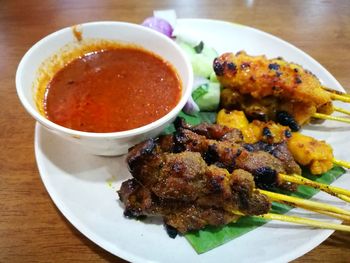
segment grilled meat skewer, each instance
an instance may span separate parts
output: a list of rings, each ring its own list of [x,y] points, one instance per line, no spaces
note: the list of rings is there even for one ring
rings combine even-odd
[[[225,169],[212,165],[207,165],[199,153],[186,151],[179,153],[163,152],[157,141],[150,139],[132,148],[127,157],[129,169],[134,179],[124,182],[120,190],[118,191],[120,198],[126,207],[125,213],[129,216],[154,215],[160,215],[164,217],[165,223],[175,228],[181,233],[202,228],[207,225],[221,225],[232,221],[235,217],[227,211],[238,210],[247,215],[257,215],[266,213],[270,209],[271,204],[267,197],[255,190],[254,177],[248,172],[238,169],[230,173]]]
[[[291,128],[297,130],[299,126],[309,122],[315,113],[319,113],[330,115],[334,111],[331,94],[324,89],[317,77],[307,70],[296,64],[287,62],[280,58],[274,59],[268,59],[264,56],[251,56],[243,51],[236,54],[230,53],[223,54],[214,60],[213,67],[219,81],[224,88],[221,95],[222,107],[228,109],[237,109],[242,110],[250,117],[254,119],[280,121],[286,118],[290,120]]]

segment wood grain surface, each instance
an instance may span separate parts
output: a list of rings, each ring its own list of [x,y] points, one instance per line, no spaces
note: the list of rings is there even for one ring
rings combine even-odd
[[[175,9],[180,18],[209,18],[236,22],[257,28],[275,35],[299,47],[317,60],[331,72],[349,93],[350,91],[350,0],[336,1],[327,0],[285,1],[257,0],[235,1],[189,0],[173,1],[169,0],[161,1],[152,0],[148,1],[125,0],[113,1],[103,0],[99,1],[87,0],[74,1],[70,0],[58,1],[10,1],[0,0],[0,139],[0,262],[125,262],[96,245],[81,234],[65,219],[52,202],[40,179],[35,160],[33,145],[34,128],[35,122],[25,111],[18,100],[15,89],[15,75],[17,66],[22,56],[33,44],[46,35],[61,28],[82,22],[102,20],[115,20],[139,23],[146,17],[151,15],[154,9]],[[350,262],[350,235],[337,232],[316,248],[294,262]]]

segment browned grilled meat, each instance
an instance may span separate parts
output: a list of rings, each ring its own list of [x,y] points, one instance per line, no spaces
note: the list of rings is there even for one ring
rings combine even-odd
[[[125,215],[134,217],[143,216],[162,216],[166,224],[182,233],[192,230],[200,229],[208,225],[216,226],[226,224],[236,218],[230,211],[238,210],[247,215],[256,215],[263,214],[269,211],[271,204],[267,197],[255,190],[255,183],[261,188],[282,187],[293,190],[292,186],[281,183],[278,179],[278,173],[300,172],[300,168],[293,160],[285,144],[270,144],[266,143],[244,144],[239,130],[227,128],[223,126],[204,124],[192,127],[183,122],[178,120],[176,124],[177,129],[174,135],[167,135],[154,139],[147,140],[130,149],[126,160],[130,171],[134,179],[124,182],[118,192],[121,200],[125,205]]]
[[[191,131],[199,135],[205,136],[207,139],[220,140],[229,140],[233,142],[243,142],[243,136],[240,130],[217,124],[202,123],[200,124],[195,126],[191,126],[186,123],[185,122],[182,118],[177,118],[175,125],[177,130],[182,129],[190,130]]]
[[[247,215],[254,215],[263,214],[269,211],[271,204],[267,197],[255,190],[254,178],[250,173],[243,170],[235,170],[231,173],[214,165],[207,165],[200,153],[187,151],[176,153],[160,152],[156,140],[149,140],[132,148],[127,157],[129,168],[134,179],[124,182],[119,192],[120,199],[126,205],[125,214],[130,216],[153,215],[159,215],[163,217],[165,223],[170,225],[182,233],[191,230],[202,228],[207,225],[221,225],[227,223],[236,217],[231,215],[230,211],[238,210]]]
[[[152,216],[162,216],[165,224],[174,228],[181,233],[185,233],[189,231],[201,229],[208,225],[215,226],[225,225],[238,219],[238,216],[223,209],[208,206],[204,207],[196,205],[193,203],[174,200],[160,199],[147,188],[142,186],[134,179],[131,179],[124,182],[118,192],[120,199],[125,204],[125,210],[124,214],[129,217]]]
[[[202,205],[209,204],[210,207],[219,207],[231,210],[238,210],[243,211],[247,214],[259,214],[262,206],[258,207],[250,206],[249,199],[259,199],[259,194],[254,192],[255,185],[253,176],[248,172],[241,170],[236,170],[231,174],[226,170],[213,165],[208,166],[198,152],[192,152],[186,151],[181,153],[147,154],[144,159],[139,161],[141,169],[135,169],[135,167],[130,169],[133,177],[144,186],[149,189],[159,198],[189,202],[194,202]],[[241,191],[232,191],[232,187],[236,189]]]
[[[189,151],[200,152],[207,163],[216,165],[228,169],[229,171],[240,168],[248,171],[254,175],[256,184],[261,188],[285,187],[289,190],[296,190],[295,185],[291,184],[286,185],[278,180],[278,173],[293,173],[300,174],[301,170],[299,166],[294,160],[284,143],[271,145],[266,143],[248,144],[238,144],[229,140],[219,141],[207,139],[205,136],[199,135],[189,130],[180,128],[174,136],[174,141],[176,148],[185,151]],[[270,171],[268,172],[261,172],[263,171]]]
[[[268,59],[264,56],[251,56],[243,51],[236,54],[230,53],[223,54],[214,60],[213,67],[220,83],[225,88],[221,94],[221,101],[224,107],[228,107],[234,109],[240,108],[253,118],[257,117],[265,119],[271,119],[280,121],[279,112],[287,113],[291,117],[300,125],[302,125],[309,122],[314,113],[319,113],[330,114],[334,111],[330,94],[324,90],[319,80],[309,71],[294,63],[289,63],[280,58],[274,59]]]
[[[292,155],[288,148],[287,144],[285,141],[280,143],[273,143],[271,144],[264,142],[261,141],[253,144],[248,144],[244,145],[244,148],[248,150],[253,152],[258,151],[264,151],[272,155],[281,161],[286,172],[286,173],[291,174],[295,173],[297,174],[301,174],[301,169],[299,165],[294,160]]]

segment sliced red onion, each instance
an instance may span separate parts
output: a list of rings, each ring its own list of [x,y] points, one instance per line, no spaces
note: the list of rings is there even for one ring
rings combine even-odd
[[[146,18],[143,22],[142,25],[153,29],[169,37],[171,37],[173,32],[173,29],[169,22],[161,18],[153,17],[148,17],[150,18]]]
[[[163,19],[169,22],[173,29],[175,29],[176,25],[177,16],[175,10],[171,9],[167,9],[165,10],[154,10],[153,12],[153,16],[159,18]]]
[[[194,101],[192,97],[193,96],[191,96],[185,105],[183,109],[183,110],[186,114],[193,115],[194,115],[200,111],[199,107],[198,106]]]

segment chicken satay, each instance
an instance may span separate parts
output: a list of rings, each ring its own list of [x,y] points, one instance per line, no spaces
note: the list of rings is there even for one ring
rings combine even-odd
[[[262,141],[271,144],[286,142],[288,146],[288,149],[297,163],[303,166],[308,167],[311,173],[317,175],[329,171],[333,166],[333,152],[331,146],[324,141],[320,141],[308,136],[302,134],[298,132],[291,132],[288,128],[270,121],[266,122],[263,122],[255,120],[250,124],[242,111],[230,111],[222,110],[218,113],[217,122],[219,124],[224,125],[230,128],[240,128],[244,137],[244,141],[251,143],[255,143]]]
[[[330,145],[324,141],[320,141],[308,136],[298,133],[294,133],[288,141],[287,140],[289,150],[292,152],[294,158],[300,165],[305,166],[309,168],[311,173],[316,175],[324,173],[330,170],[333,166],[333,151]]]
[[[239,129],[243,136],[243,141],[247,143],[256,143],[260,141],[264,141],[270,143],[278,143],[282,142],[291,137],[291,131],[289,127],[283,126],[272,121],[263,122],[261,121],[255,120],[250,123],[247,118],[243,111],[238,111],[234,110],[230,111],[223,109],[218,112],[217,119],[217,124],[233,129]]]
[[[260,109],[255,112],[264,115],[267,119],[278,120],[278,112],[285,112],[293,116],[297,123],[301,125],[308,122],[314,113],[321,113],[329,115],[333,112],[332,100],[330,94],[322,88],[320,81],[309,71],[296,64],[287,62],[282,59],[268,59],[264,56],[249,56],[243,51],[236,54],[230,53],[226,53],[214,60],[213,67],[219,81],[225,89],[222,93],[221,98],[225,107],[231,108],[238,106],[247,112],[254,112],[254,108]]]

